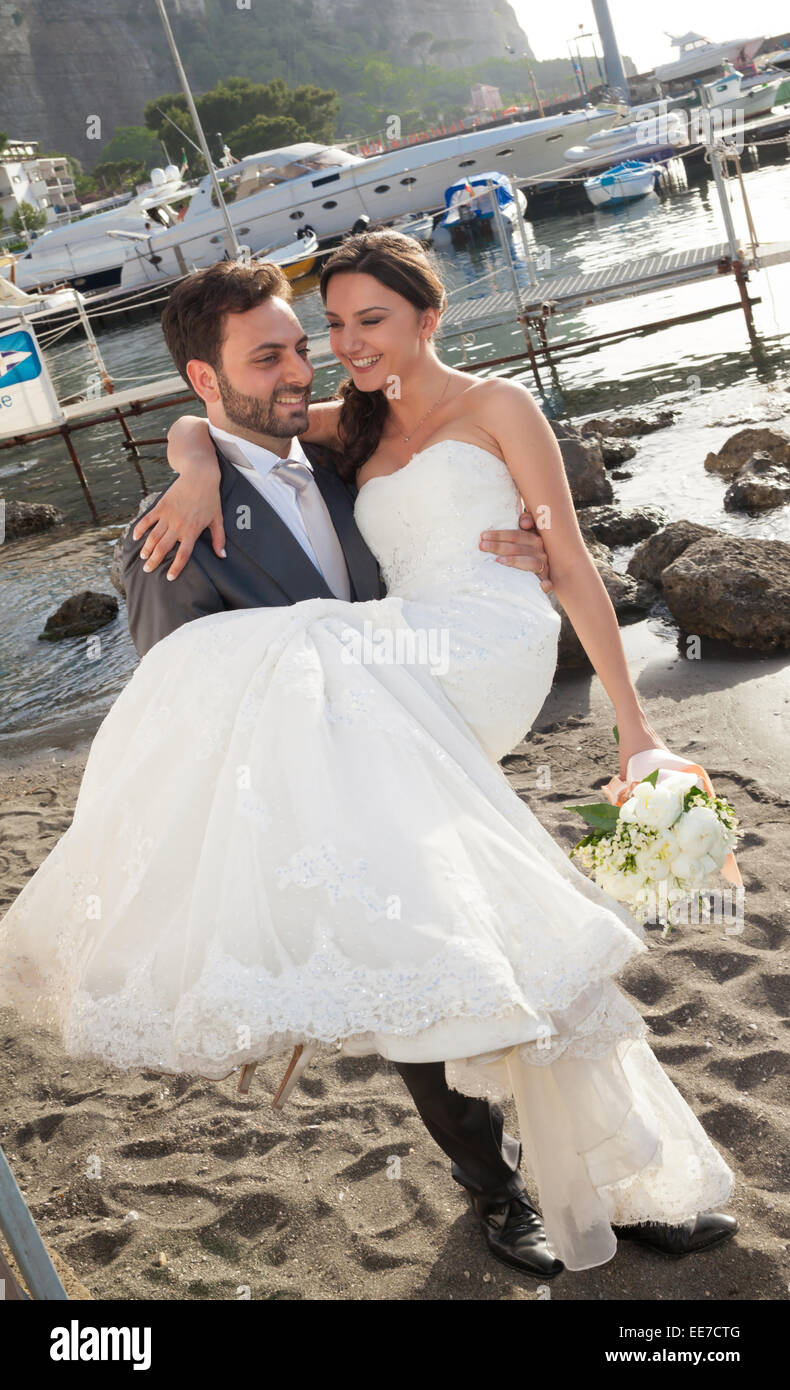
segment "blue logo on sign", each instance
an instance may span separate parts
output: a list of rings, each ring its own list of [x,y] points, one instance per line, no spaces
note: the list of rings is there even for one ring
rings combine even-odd
[[[41,373],[42,369],[35,343],[29,333],[21,330],[0,336],[0,390],[18,384],[36,379]]]

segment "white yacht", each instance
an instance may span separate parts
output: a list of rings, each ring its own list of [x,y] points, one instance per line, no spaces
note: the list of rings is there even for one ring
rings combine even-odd
[[[111,230],[149,234],[178,222],[178,204],[189,198],[194,190],[184,184],[177,168],[171,165],[164,169],[152,169],[151,186],[125,204],[42,232],[4,271],[7,278],[25,290],[65,283],[84,291],[107,288],[118,285],[126,249],[108,235]]]
[[[594,108],[493,128],[487,128],[393,150],[364,159],[340,148],[305,142],[251,155],[217,172],[238,240],[254,253],[288,242],[299,229],[310,228],[321,241],[346,234],[362,216],[376,225],[415,212],[444,210],[444,190],[458,179],[495,166],[515,182],[561,168],[565,150],[601,128],[625,119],[625,107]],[[151,236],[151,251],[158,257],[157,274],[173,276],[223,255],[223,223],[208,174],[194,193],[182,223]],[[135,265],[125,266],[121,286],[139,284],[141,273],[150,278],[139,255]]]
[[[599,128],[616,123],[626,108],[589,106],[583,110],[477,130],[396,149],[365,158],[335,146],[304,142],[254,154],[216,170],[239,243],[248,246],[252,254],[289,244],[301,229],[312,229],[321,241],[348,233],[362,215],[377,224],[412,213],[444,209],[444,190],[462,175],[496,166],[516,182],[561,167],[565,150]],[[96,261],[90,279],[86,275],[90,258],[68,242],[68,228],[59,229],[61,258],[50,257],[45,265],[49,279],[67,280],[81,289],[96,287],[96,272],[102,270],[105,282],[131,287],[179,275],[225,255],[224,224],[209,174],[194,189],[179,191],[179,197],[190,197],[185,213],[177,219],[166,197],[156,206],[156,224],[145,228],[102,213],[101,235],[90,250]],[[44,264],[35,248],[20,260],[18,283],[28,287],[45,282],[39,272]],[[149,233],[148,257],[117,238],[105,236],[107,230]]]
[[[737,67],[739,63],[749,63],[762,44],[765,36],[733,39],[722,43],[714,43],[694,31],[678,37],[667,35],[678,52],[676,59],[670,62],[658,65],[654,69],[655,78],[666,83],[708,72],[729,61]]]

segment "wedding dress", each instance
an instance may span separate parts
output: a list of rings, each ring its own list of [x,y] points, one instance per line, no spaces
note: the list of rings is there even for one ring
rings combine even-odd
[[[98,1057],[117,1067],[192,1072],[214,1078],[308,1040],[403,1061],[446,1061],[447,1084],[466,1094],[515,1099],[523,1148],[553,1249],[571,1270],[604,1263],[617,1248],[611,1224],[685,1220],[728,1200],[734,1176],[648,1047],[646,1024],[613,980],[626,963],[649,948],[632,914],[579,871],[509,784],[497,762],[529,731],[553,683],[560,618],[535,576],[501,564],[478,548],[481,530],[516,527],[522,503],[509,471],[495,455],[469,442],[441,441],[419,452],[396,473],[367,481],[354,504],[358,527],[380,564],[389,594],[378,601],[306,600],[289,607],[222,612],[187,623],[147,652],[93,741],[72,824],[0,923],[0,1000],[59,1032],[70,1055]]]

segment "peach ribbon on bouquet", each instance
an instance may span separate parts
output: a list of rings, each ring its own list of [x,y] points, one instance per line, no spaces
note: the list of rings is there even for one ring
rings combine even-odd
[[[653,769],[649,768],[639,776],[635,776],[626,781],[617,774],[601,789],[607,800],[613,805],[622,806],[633,793],[637,785]],[[702,783],[703,788],[710,797],[715,797],[713,785],[706,770],[699,764],[688,762],[672,754],[667,754],[662,760],[670,765],[662,769],[667,772],[680,771],[694,773]],[[722,875],[730,882],[737,885],[742,885],[743,880],[732,849],[728,854],[721,868]],[[645,758],[643,754],[637,754],[629,761],[627,772],[631,772],[631,764],[637,760]],[[660,762],[654,756],[651,761],[662,770]],[[660,757],[665,750],[650,750]]]

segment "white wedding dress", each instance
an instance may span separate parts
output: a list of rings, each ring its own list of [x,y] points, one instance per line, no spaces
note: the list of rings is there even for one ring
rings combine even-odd
[[[604,1263],[617,1247],[611,1224],[650,1221],[680,1222],[729,1199],[734,1176],[650,1050],[645,1022],[613,981],[625,963],[649,948],[633,915],[580,872],[509,785],[497,762],[527,733],[553,684],[560,619],[535,575],[501,565],[478,547],[482,529],[515,527],[522,503],[506,465],[480,446],[444,440],[417,453],[404,468],[363,485],[354,508],[359,529],[381,565],[389,596],[369,603],[314,598],[288,607],[224,612],[187,623],[148,652],[96,734],[72,824],[0,923],[0,1000],[58,1031],[70,1055],[98,1057],[117,1067],[192,1072],[216,1078],[308,1039],[401,1061],[447,1061],[447,1083],[465,1093],[515,1101],[524,1153],[554,1251],[573,1270]]]

